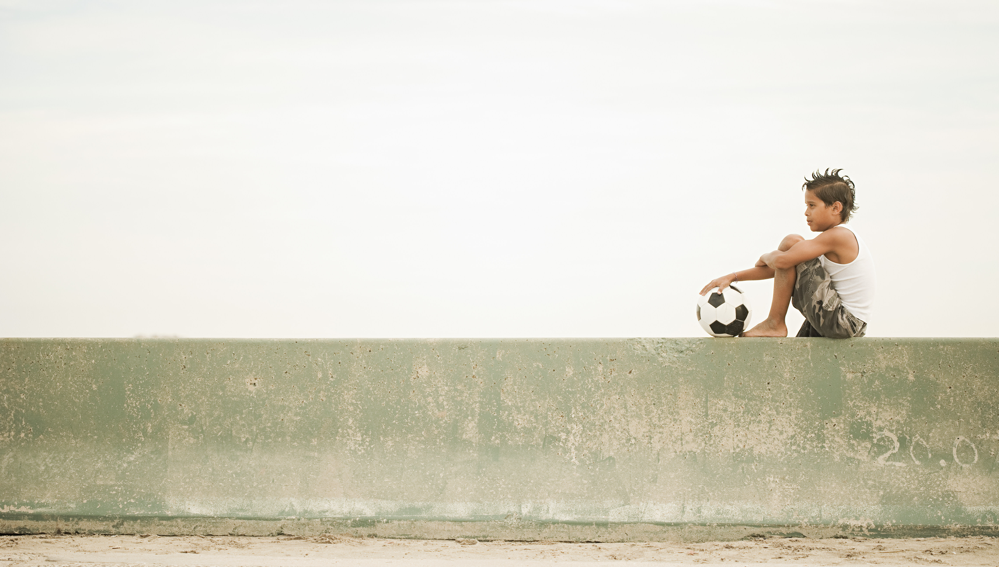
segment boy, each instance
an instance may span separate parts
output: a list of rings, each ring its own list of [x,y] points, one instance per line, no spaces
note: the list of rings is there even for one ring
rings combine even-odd
[[[784,237],[777,250],[762,255],[753,268],[716,278],[701,290],[701,296],[714,288],[722,290],[735,281],[756,280],[775,278],[771,309],[766,319],[742,335],[748,337],[786,337],[788,331],[784,320],[790,303],[804,315],[806,319],[798,333],[798,337],[850,338],[864,336],[873,305],[876,283],[873,259],[869,250],[860,237],[845,224],[856,209],[854,183],[846,176],[839,176],[840,169],[827,170],[823,173],[817,170],[803,185],[806,206],[805,215],[810,230],[820,234],[810,241],[796,234]]]

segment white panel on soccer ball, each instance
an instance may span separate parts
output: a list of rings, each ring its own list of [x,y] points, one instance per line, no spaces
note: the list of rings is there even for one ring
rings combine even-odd
[[[735,312],[735,306],[731,303],[727,302],[715,308],[715,316],[718,321],[724,324],[728,324],[735,320],[736,315]]]
[[[714,321],[716,317],[716,313],[715,308],[706,302],[700,305],[701,315],[701,321],[704,321],[709,324],[710,322]]]
[[[701,316],[699,323],[704,330],[710,334],[711,334],[710,323],[714,321],[714,308],[706,303],[701,306]]]
[[[708,325],[706,320],[702,319],[699,322],[699,323],[703,330],[709,334],[710,335],[712,335],[712,331]]]
[[[725,298],[725,302],[736,306],[744,302],[744,295],[734,288],[730,286],[724,290],[723,294]]]

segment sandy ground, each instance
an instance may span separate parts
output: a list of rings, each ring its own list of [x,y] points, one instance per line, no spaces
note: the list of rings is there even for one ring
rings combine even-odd
[[[307,537],[239,537],[75,536],[38,535],[34,536],[0,536],[0,566],[17,565],[75,566],[286,566],[355,565],[363,567],[382,565],[409,567],[471,565],[475,567],[530,566],[567,562],[589,565],[627,564],[657,566],[686,565],[910,565],[999,566],[999,539],[986,537],[893,539],[831,539],[773,538],[744,541],[688,544],[662,543],[568,543],[478,542],[474,540],[396,540],[329,536]]]

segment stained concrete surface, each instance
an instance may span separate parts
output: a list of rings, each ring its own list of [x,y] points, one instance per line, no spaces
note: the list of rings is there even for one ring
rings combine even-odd
[[[756,529],[789,527],[815,538],[841,532],[912,533],[929,526],[951,533],[995,533],[999,510],[999,340],[871,339],[836,341],[823,339],[403,340],[153,340],[0,339],[0,532],[271,534],[345,534],[390,537],[466,537],[622,541],[687,539],[737,539]]]

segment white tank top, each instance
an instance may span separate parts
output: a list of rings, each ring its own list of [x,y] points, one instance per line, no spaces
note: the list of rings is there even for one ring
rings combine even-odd
[[[873,258],[868,247],[851,227],[844,225],[838,225],[851,231],[856,238],[859,248],[857,257],[851,262],[847,264],[839,264],[828,259],[823,255],[819,257],[820,262],[831,278],[833,287],[838,293],[844,306],[857,318],[869,324],[873,306],[876,289],[876,277]]]

